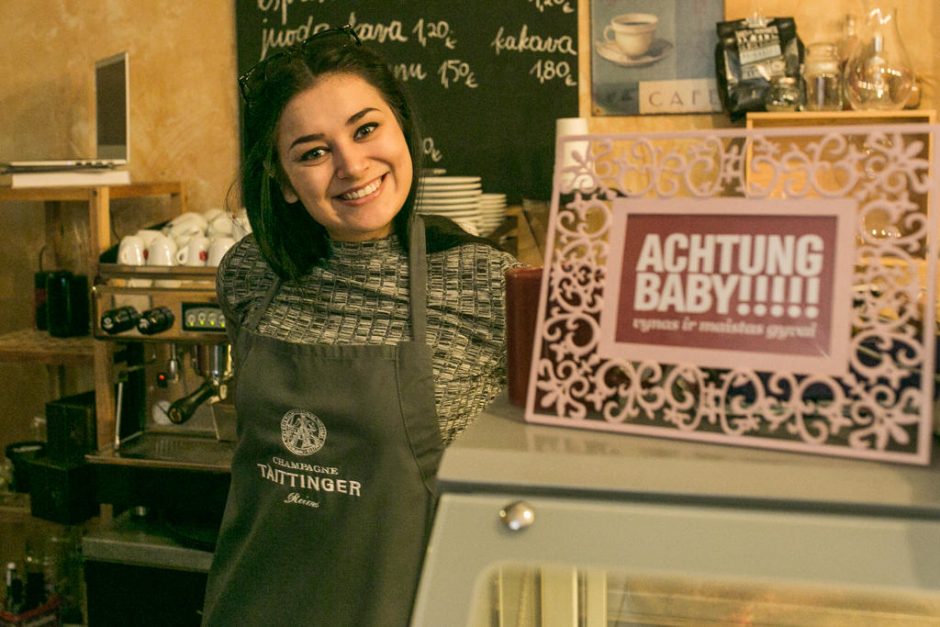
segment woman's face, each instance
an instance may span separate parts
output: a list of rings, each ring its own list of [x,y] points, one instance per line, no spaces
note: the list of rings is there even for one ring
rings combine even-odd
[[[361,241],[386,237],[392,231],[392,221],[404,204],[413,181],[413,166],[404,134],[393,112],[377,89],[358,76],[350,74],[330,74],[322,77],[311,87],[293,97],[284,109],[277,128],[277,152],[288,181],[281,188],[287,202],[301,201],[314,220],[323,226],[334,240]]]

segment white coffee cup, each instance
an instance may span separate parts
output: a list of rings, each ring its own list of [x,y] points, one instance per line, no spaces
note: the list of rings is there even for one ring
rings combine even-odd
[[[653,41],[658,23],[658,17],[652,14],[644,13],[626,13],[614,17],[604,30],[603,37],[605,41],[616,46],[629,57],[638,58],[647,53]]]
[[[213,238],[233,236],[234,228],[234,223],[232,217],[226,213],[222,213],[209,222],[206,232],[209,237]]]
[[[247,216],[247,211],[243,208],[233,220],[233,237],[236,241],[241,239],[246,235],[252,232],[249,220]]]
[[[212,208],[202,212],[201,215],[205,220],[208,228],[209,224],[220,215],[225,214],[225,210],[221,208]]]
[[[117,261],[119,264],[126,265],[140,266],[145,265],[146,257],[146,247],[143,238],[137,235],[128,235],[121,239],[118,250]]]
[[[184,266],[205,266],[208,258],[208,252],[210,244],[209,238],[203,235],[196,235],[177,251],[176,256],[177,263]]]
[[[206,229],[208,223],[205,217],[200,213],[192,211],[187,211],[173,218],[167,225],[170,228],[177,226],[181,226],[185,224],[195,224],[202,230]]]
[[[175,257],[177,250],[176,242],[170,237],[166,235],[160,234],[154,238],[147,248],[147,265],[152,266],[171,266],[176,265],[176,261]]]
[[[178,247],[183,247],[191,239],[196,236],[205,234],[205,229],[196,221],[189,220],[181,223],[167,226],[165,233],[175,241]]]
[[[561,144],[562,155],[561,164],[562,170],[559,174],[562,188],[566,192],[572,189],[581,189],[585,191],[591,183],[590,176],[583,173],[579,174],[576,171],[584,168],[583,164],[589,160],[590,141],[565,141]],[[589,134],[588,122],[586,118],[557,118],[556,123],[556,139],[562,137]]]
[[[217,267],[221,261],[226,252],[235,244],[235,240],[231,237],[223,236],[212,240],[208,250],[206,266]]]
[[[117,263],[122,265],[141,266],[146,265],[147,253],[146,239],[138,234],[123,237],[119,244],[117,258]],[[135,278],[127,281],[127,287],[138,288],[151,287],[152,280]],[[127,302],[124,301],[118,302],[119,298],[115,296],[115,306],[122,306],[127,304],[136,305],[140,297],[127,297]]]
[[[148,247],[155,237],[161,234],[161,230],[149,229],[140,229],[134,234],[139,237],[143,240],[144,248]]]

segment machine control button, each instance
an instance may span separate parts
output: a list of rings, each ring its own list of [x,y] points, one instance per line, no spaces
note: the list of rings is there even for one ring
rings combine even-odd
[[[113,335],[132,329],[136,326],[141,314],[133,307],[129,306],[125,306],[106,311],[102,315],[100,319],[101,328],[107,333]]]
[[[167,307],[159,307],[147,311],[143,313],[137,323],[137,328],[140,333],[144,335],[153,335],[164,331],[170,328],[175,321],[175,317],[172,311]]]

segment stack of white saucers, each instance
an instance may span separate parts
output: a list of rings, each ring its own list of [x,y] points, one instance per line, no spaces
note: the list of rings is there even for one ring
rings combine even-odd
[[[481,215],[479,225],[479,233],[483,236],[487,236],[497,229],[505,220],[507,203],[505,194],[499,193],[484,193],[481,195],[480,206]]]
[[[481,178],[477,176],[429,176],[421,179],[416,207],[417,213],[440,215],[451,219],[473,234],[479,234],[481,217],[480,201],[482,195]]]

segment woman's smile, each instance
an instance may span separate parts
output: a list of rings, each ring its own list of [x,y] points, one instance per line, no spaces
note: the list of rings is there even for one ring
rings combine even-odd
[[[384,176],[375,179],[369,183],[361,187],[356,188],[338,195],[338,198],[343,201],[350,202],[358,201],[367,202],[374,196],[381,186],[384,177]]]

